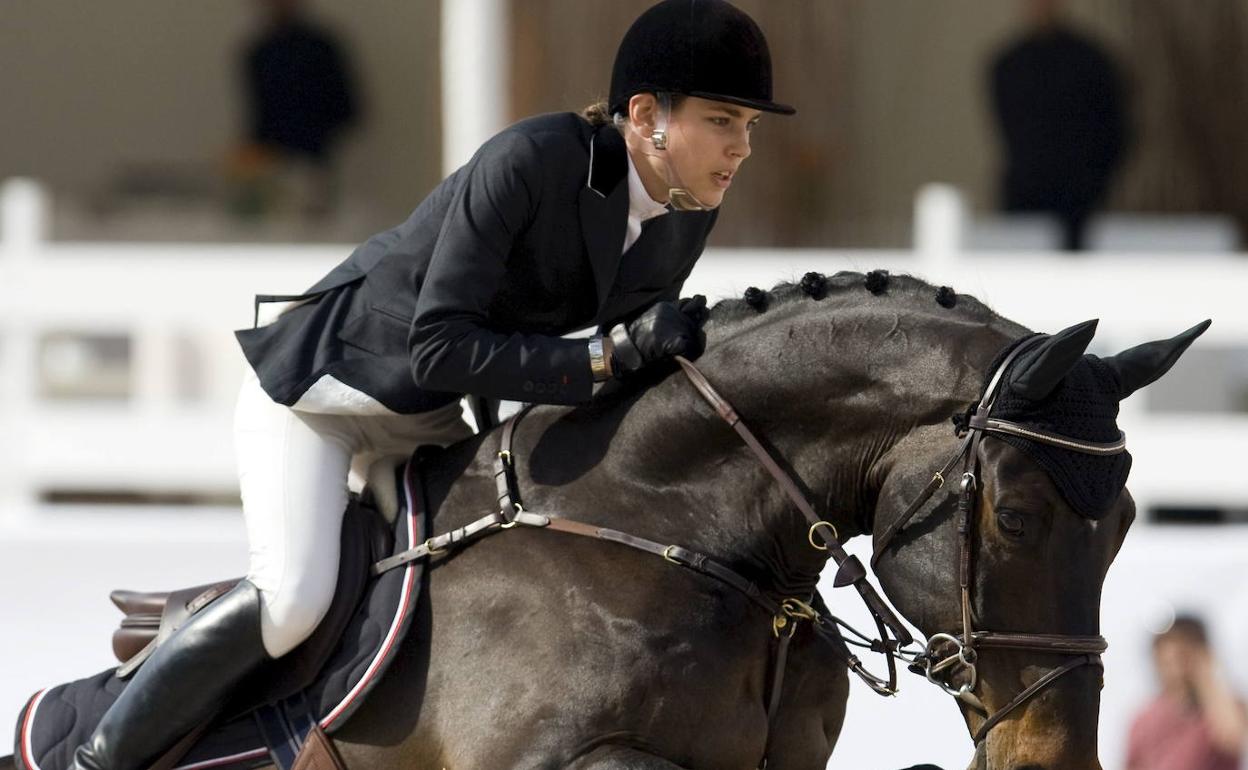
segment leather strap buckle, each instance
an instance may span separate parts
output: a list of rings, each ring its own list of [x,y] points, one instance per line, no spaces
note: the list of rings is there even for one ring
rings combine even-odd
[[[434,537],[429,537],[423,544],[426,550],[427,554],[431,556],[437,554],[445,552],[447,550],[447,546],[445,545],[438,547],[433,544],[435,539]]]
[[[505,523],[501,524],[501,529],[510,529],[516,526],[519,517],[525,513],[523,507],[519,502],[514,502],[511,506],[514,512],[509,515],[506,510],[502,511],[504,518],[508,519]]]

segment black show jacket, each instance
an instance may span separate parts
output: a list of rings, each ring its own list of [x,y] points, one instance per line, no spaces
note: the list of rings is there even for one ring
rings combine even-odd
[[[593,389],[586,341],[557,336],[592,325],[609,326],[632,317],[657,300],[676,298],[702,250],[716,217],[716,212],[671,213],[648,221],[638,241],[621,256],[629,207],[626,146],[613,126],[594,127],[574,113],[534,117],[510,127],[485,143],[468,163],[439,184],[403,224],[372,237],[304,294],[296,297],[260,296],[256,302],[294,301],[273,323],[236,334],[265,391],[278,403],[294,407],[317,381],[329,376],[397,413],[417,413],[449,403],[465,393],[518,401],[571,404],[588,401]],[[356,409],[348,397],[340,408],[317,410],[351,413]]]

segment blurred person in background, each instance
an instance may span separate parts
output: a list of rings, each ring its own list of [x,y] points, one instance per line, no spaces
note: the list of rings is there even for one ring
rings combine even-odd
[[[1204,623],[1194,616],[1178,616],[1168,630],[1158,634],[1153,641],[1153,656],[1161,692],[1135,718],[1129,733],[1126,770],[1237,770],[1248,740],[1248,712],[1229,686],[1212,653]]]
[[[1116,65],[1100,44],[1060,20],[1060,0],[1024,0],[1027,28],[1023,35],[996,55],[991,65],[991,99],[1005,151],[1000,206],[1004,212],[1053,214],[1061,221],[1065,250],[1081,250],[1085,225],[1092,212],[1101,204],[1122,159],[1127,139],[1123,86]]]
[[[679,299],[682,286],[700,256],[727,189],[751,150],[751,133],[763,112],[793,114],[794,108],[772,101],[771,57],[763,33],[749,16],[723,0],[665,0],[642,14],[626,33],[615,58],[609,100],[581,112],[545,115],[522,121],[487,141],[470,161],[440,184],[403,224],[374,236],[301,297],[257,297],[257,325],[237,334],[251,367],[240,392],[234,430],[251,561],[246,579],[191,618],[145,661],[75,758],[74,770],[132,770],[148,766],[183,735],[212,716],[238,683],[266,661],[285,655],[312,634],[331,604],[338,570],[339,536],[352,468],[367,479],[422,444],[448,444],[471,435],[462,417],[461,394],[549,404],[580,404],[591,400],[597,382],[635,375],[678,354],[694,358],[701,353],[705,298]],[[593,325],[599,331],[588,340],[562,336]]]
[[[321,27],[305,13],[302,0],[263,0],[260,4],[266,17],[264,29],[245,51],[243,75],[249,126],[248,141],[236,159],[235,173],[259,186],[275,180],[300,213],[314,217],[326,215],[334,205],[335,191],[333,152],[345,129],[358,122],[359,104],[348,58],[330,30]],[[257,214],[276,203],[252,198],[251,203]]]

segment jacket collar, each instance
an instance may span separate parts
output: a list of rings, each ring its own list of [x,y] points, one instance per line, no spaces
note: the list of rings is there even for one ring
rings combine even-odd
[[[620,182],[625,180],[627,173],[627,149],[624,138],[614,126],[606,125],[597,128],[590,138],[587,186],[601,197],[606,198],[612,193]]]
[[[602,306],[614,281],[620,262],[626,230],[629,201],[629,192],[627,182],[627,149],[623,137],[614,126],[599,126],[590,137],[587,183],[580,193],[580,216],[582,232],[594,277],[597,303],[595,309]]]

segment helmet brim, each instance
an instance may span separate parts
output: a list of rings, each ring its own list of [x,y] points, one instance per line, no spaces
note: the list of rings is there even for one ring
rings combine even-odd
[[[793,106],[766,100],[758,100],[699,91],[686,91],[687,95],[710,100],[724,102],[751,108],[770,113],[786,115],[794,115],[798,111]]]

